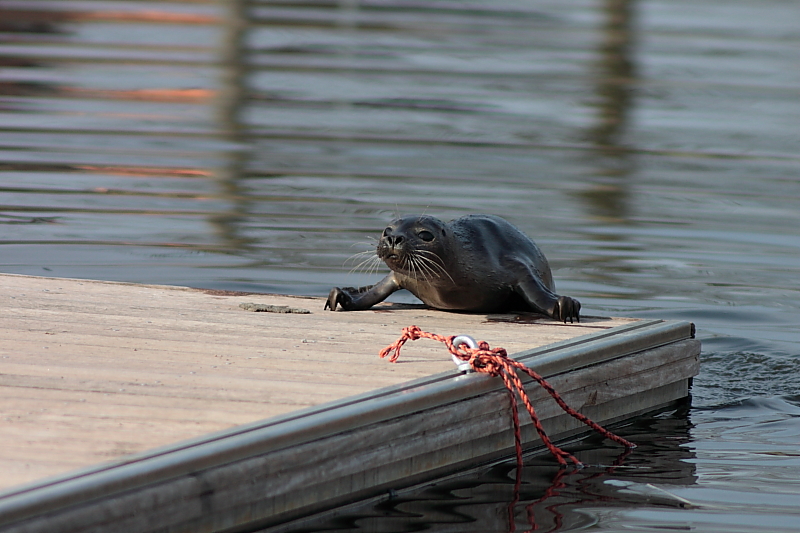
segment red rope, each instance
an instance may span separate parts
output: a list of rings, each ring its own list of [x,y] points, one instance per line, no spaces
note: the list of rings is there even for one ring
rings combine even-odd
[[[516,371],[519,370],[527,374],[543,387],[565,412],[588,426],[601,435],[630,449],[635,448],[635,444],[607,430],[567,405],[551,385],[537,373],[518,361],[509,357],[505,349],[501,348],[491,349],[485,341],[479,341],[479,349],[472,349],[462,344],[457,349],[453,344],[454,336],[447,337],[423,331],[418,327],[413,325],[402,329],[402,337],[379,352],[382,358],[388,357],[390,362],[396,362],[399,357],[402,346],[409,340],[416,340],[420,338],[426,338],[443,342],[451,353],[463,361],[468,361],[475,371],[501,377],[509,392],[514,426],[515,448],[519,471],[522,467],[522,448],[520,426],[516,396],[518,395],[529,414],[540,438],[551,453],[562,466],[567,466],[567,459],[577,466],[583,465],[576,457],[553,444],[545,432],[532,404]]]

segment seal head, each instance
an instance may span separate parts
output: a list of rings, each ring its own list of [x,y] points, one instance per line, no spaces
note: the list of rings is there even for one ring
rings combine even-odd
[[[444,224],[438,219],[428,216],[411,216],[397,219],[384,229],[377,247],[377,255],[394,272],[400,276],[425,283],[436,284],[442,280],[449,279],[445,259],[448,250],[447,231]]]

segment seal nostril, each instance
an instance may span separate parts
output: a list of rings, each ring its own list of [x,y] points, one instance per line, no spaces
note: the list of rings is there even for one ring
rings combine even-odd
[[[391,235],[387,230],[384,234],[385,242],[391,247],[396,247],[405,241],[404,237],[397,235]]]

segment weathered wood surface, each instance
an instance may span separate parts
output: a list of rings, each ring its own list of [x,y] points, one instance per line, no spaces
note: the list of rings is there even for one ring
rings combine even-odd
[[[0,496],[0,530],[8,533],[117,531],[122,532],[181,532],[249,530],[281,523],[277,531],[293,529],[286,521],[497,459],[507,456],[513,450],[507,397],[499,380],[482,374],[461,375],[454,370],[210,435],[68,476],[56,483],[44,484]],[[699,346],[690,323],[650,320],[622,326],[550,345],[519,356],[533,368],[542,371],[571,404],[600,423],[630,418],[687,396],[689,378],[697,373]],[[532,383],[528,388],[550,437],[562,439],[582,430],[577,422],[555,408]],[[529,425],[522,430],[527,447],[539,445]]]
[[[513,316],[466,315],[387,305],[373,311],[350,313],[323,312],[321,299],[266,295],[242,295],[183,288],[7,275],[0,275],[0,472],[0,490],[24,483],[171,443],[452,369],[453,365],[443,347],[432,341],[418,341],[404,351],[401,363],[391,364],[377,357],[377,351],[397,338],[402,327],[413,324],[441,334],[469,334],[513,353],[629,323],[630,319],[585,318],[581,324],[567,325],[544,319],[522,324],[508,322]],[[306,308],[311,314],[253,313],[238,307],[243,301]]]

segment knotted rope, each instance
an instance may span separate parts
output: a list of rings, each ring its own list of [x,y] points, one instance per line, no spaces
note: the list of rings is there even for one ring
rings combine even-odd
[[[393,343],[380,351],[380,358],[388,357],[389,362],[396,362],[399,357],[402,346],[409,340],[424,338],[436,340],[445,344],[452,355],[463,361],[467,361],[475,371],[500,377],[509,392],[514,428],[515,447],[518,469],[521,470],[523,463],[520,424],[517,399],[518,395],[529,414],[538,434],[542,441],[561,466],[567,466],[567,459],[577,466],[584,466],[577,458],[553,444],[545,432],[516,370],[526,373],[548,392],[560,407],[568,414],[588,426],[601,435],[630,449],[635,448],[635,444],[607,430],[567,405],[551,385],[537,373],[520,362],[509,357],[504,348],[492,348],[484,341],[479,341],[477,350],[463,345],[456,347],[453,342],[455,336],[445,336],[423,331],[418,327],[413,325],[402,329],[402,335]]]

